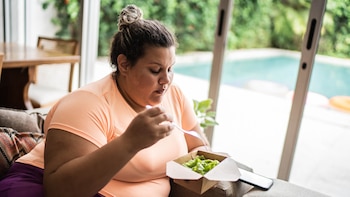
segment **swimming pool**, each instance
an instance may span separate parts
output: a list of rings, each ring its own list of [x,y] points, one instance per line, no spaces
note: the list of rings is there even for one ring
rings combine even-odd
[[[253,80],[258,80],[269,81],[286,86],[290,90],[294,90],[297,78],[300,57],[296,57],[283,55],[276,55],[278,56],[259,57],[255,58],[243,59],[225,60],[223,67],[221,83],[238,87],[242,87],[250,81]],[[325,63],[316,59],[314,64],[309,87],[309,91],[323,95],[329,98],[338,95],[350,95],[350,66],[338,64]],[[189,63],[181,62],[174,67],[174,72],[177,73],[202,79],[206,80],[210,80],[211,61],[204,62],[198,61],[195,63]]]

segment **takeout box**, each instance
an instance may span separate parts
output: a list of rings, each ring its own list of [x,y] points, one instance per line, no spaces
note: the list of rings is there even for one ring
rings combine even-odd
[[[234,160],[223,155],[213,153],[204,151],[195,151],[167,163],[166,168],[166,172],[167,176],[173,179],[174,183],[178,184],[196,193],[201,194],[205,192],[209,189],[214,186],[220,181],[231,181],[233,182],[238,180],[240,176],[239,170]],[[208,159],[217,159],[220,163],[204,175],[198,173],[193,171],[192,169],[182,165],[184,163],[196,157],[196,155],[202,155]]]

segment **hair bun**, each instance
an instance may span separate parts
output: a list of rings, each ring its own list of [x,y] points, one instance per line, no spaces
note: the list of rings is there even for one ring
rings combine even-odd
[[[119,18],[119,28],[117,29],[121,30],[123,26],[125,26],[141,19],[143,15],[142,10],[135,5],[127,5],[121,12]]]

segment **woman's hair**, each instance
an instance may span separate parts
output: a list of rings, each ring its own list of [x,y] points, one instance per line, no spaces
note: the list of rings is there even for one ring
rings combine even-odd
[[[127,5],[121,12],[119,16],[118,25],[118,31],[113,37],[110,50],[110,60],[112,67],[117,67],[117,58],[120,54],[124,54],[133,66],[137,61],[137,60],[143,56],[147,47],[151,46],[160,47],[166,47],[177,46],[176,38],[173,33],[168,30],[163,24],[156,20],[147,20],[142,18],[143,13],[141,9],[134,5]]]

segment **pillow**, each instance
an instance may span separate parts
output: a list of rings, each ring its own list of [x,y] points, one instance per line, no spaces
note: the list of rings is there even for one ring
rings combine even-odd
[[[19,132],[12,128],[0,127],[0,178],[6,174],[9,168],[14,162],[15,160],[31,151],[36,145],[44,139],[44,134],[40,132]]]
[[[11,128],[18,131],[35,132],[43,132],[43,125],[45,117],[43,115],[38,112],[27,113],[26,111],[6,108],[1,108],[0,106],[0,127],[4,127]]]

